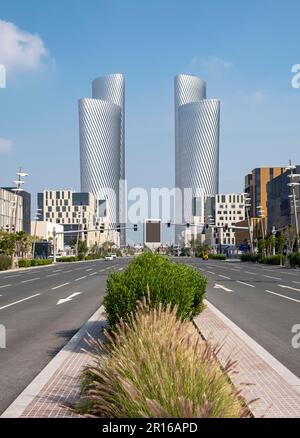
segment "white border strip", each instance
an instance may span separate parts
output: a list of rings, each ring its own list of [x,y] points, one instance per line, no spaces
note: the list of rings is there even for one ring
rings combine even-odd
[[[291,386],[298,392],[300,393],[300,379],[266,350],[228,318],[212,304],[209,301],[205,300],[205,304],[214,312],[216,316],[220,319],[240,338],[258,355],[274,370]]]
[[[99,321],[104,312],[104,306],[101,306],[92,316],[60,351],[38,375],[34,379],[16,399],[2,414],[0,418],[17,418],[21,416],[27,407],[39,393],[62,364],[71,352],[75,350],[78,344],[86,334],[88,330],[88,324],[91,322]]]

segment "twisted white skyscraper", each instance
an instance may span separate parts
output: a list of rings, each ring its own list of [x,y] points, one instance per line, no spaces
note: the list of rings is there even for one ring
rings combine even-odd
[[[220,104],[219,100],[213,99],[206,99],[206,82],[197,77],[190,75],[177,75],[174,82],[175,100],[175,185],[180,191],[181,195],[176,195],[176,203],[175,220],[176,224],[183,224],[191,221],[192,216],[200,218],[203,214],[203,196],[218,194],[219,182],[219,138]],[[176,227],[175,234],[176,243],[180,243],[183,227]]]
[[[125,179],[125,101],[125,77],[121,74],[113,74],[94,79],[92,86],[92,97],[79,100],[80,157],[81,183],[81,191],[94,193],[99,201],[105,203],[111,225],[121,224],[120,244],[125,246],[126,240],[126,233],[124,228],[125,216],[125,196],[123,185],[119,182]]]

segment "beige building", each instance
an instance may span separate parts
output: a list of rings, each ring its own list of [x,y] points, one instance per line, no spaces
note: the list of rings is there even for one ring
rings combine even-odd
[[[99,216],[99,211],[97,199],[92,193],[75,192],[71,190],[46,190],[38,194],[38,208],[41,213],[40,220],[58,224],[63,226],[64,232],[64,246],[70,245],[70,242],[79,235],[80,239],[87,241],[88,248],[96,244],[100,245],[109,240],[113,241],[117,246],[119,243],[119,233],[109,229],[109,224],[107,212],[101,213],[104,216]],[[100,234],[100,225],[104,225],[105,232]]]
[[[205,228],[205,243],[212,247],[217,247],[218,245],[227,246],[236,246],[235,229],[230,227],[234,226],[238,223],[245,220],[245,203],[244,194],[238,194],[232,193],[230,194],[220,194],[213,196],[209,196],[205,198],[204,214],[206,227]]]
[[[56,251],[64,251],[64,238],[63,234],[64,229],[63,225],[60,225],[56,223],[52,223],[48,221],[31,221],[31,235],[35,236],[41,240],[49,241],[53,239],[54,229],[57,234],[56,241]]]
[[[23,230],[23,198],[8,190],[0,188],[0,229],[11,232]]]

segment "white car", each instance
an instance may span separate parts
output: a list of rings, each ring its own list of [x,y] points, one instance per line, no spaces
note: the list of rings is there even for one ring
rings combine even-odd
[[[105,259],[107,261],[113,261],[113,257],[111,256],[106,256]]]

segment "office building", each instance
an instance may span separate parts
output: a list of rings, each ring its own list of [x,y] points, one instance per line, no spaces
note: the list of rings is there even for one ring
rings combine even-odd
[[[31,194],[26,191],[22,190],[19,193],[19,195],[22,199],[22,224],[21,229],[27,233],[30,234],[31,226]],[[3,187],[4,189],[9,191],[13,193],[14,194],[16,193],[13,187]]]
[[[205,224],[206,222],[205,233],[205,243],[217,250],[217,249],[225,247],[232,247],[236,246],[235,229],[230,227],[237,225],[240,222],[245,220],[245,203],[244,194],[237,194],[233,193],[231,194],[218,194],[215,196],[209,196],[205,197],[204,205]]]
[[[178,190],[175,202],[175,223],[179,225],[175,231],[175,242],[180,244],[184,235],[186,240],[186,231],[182,231],[181,225],[187,222],[192,222],[202,226],[204,219],[204,204],[203,200],[205,195],[214,195],[218,193],[219,179],[219,140],[220,100],[206,98],[206,82],[197,77],[190,75],[177,75],[174,83],[175,101],[175,185]]]
[[[291,181],[289,176],[290,172],[285,172],[267,182],[267,209],[268,213],[267,220],[267,225],[268,233],[272,232],[273,226],[277,230],[282,230],[289,225],[295,225],[295,211],[292,202],[291,193],[291,189],[288,185]],[[296,201],[298,217],[298,222],[300,225],[300,215],[299,211],[300,203],[300,189],[298,185],[295,188]],[[295,173],[300,175],[300,166],[296,166]]]
[[[23,230],[23,197],[10,190],[0,188],[0,230],[11,232],[17,232]]]
[[[40,221],[47,221],[58,224],[63,225],[64,231],[70,232],[74,230],[74,233],[68,233],[64,235],[64,245],[68,246],[73,239],[77,237],[78,233],[81,239],[86,239],[88,246],[90,247],[97,243],[101,244],[107,238],[107,234],[101,234],[97,231],[90,232],[86,234],[83,230],[95,230],[98,223],[104,223],[106,230],[108,226],[106,217],[97,217],[98,207],[96,197],[91,193],[74,192],[70,190],[46,190],[38,194],[37,200],[38,208],[41,212],[40,217]],[[111,236],[115,239],[117,237]]]
[[[122,245],[126,245],[125,218],[125,190],[122,182],[125,178],[125,107],[124,103],[125,95],[125,80],[123,74],[113,74],[95,79],[92,85],[92,98],[84,98],[79,101],[80,160],[81,191],[93,193],[98,201],[98,208],[107,210],[110,226],[121,224],[120,240]]]
[[[62,234],[64,230],[64,226],[57,223],[46,221],[41,221],[37,220],[31,222],[31,235],[36,237],[38,241],[48,241],[53,242],[54,230],[57,234],[56,241],[56,251],[64,251],[64,235]]]

